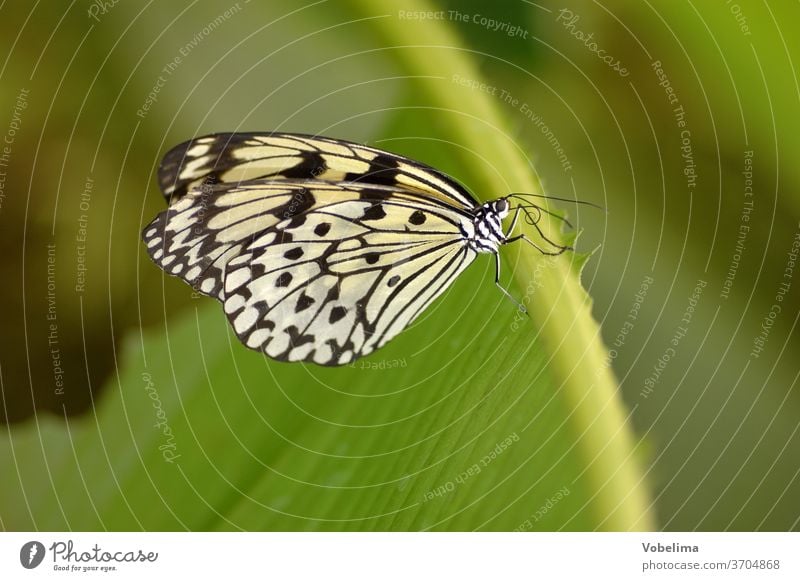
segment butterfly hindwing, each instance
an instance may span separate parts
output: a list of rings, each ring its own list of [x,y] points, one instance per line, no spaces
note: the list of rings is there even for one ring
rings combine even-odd
[[[311,182],[255,180],[234,187],[221,184],[194,189],[163,212],[143,231],[149,254],[167,272],[182,278],[197,290],[220,299],[235,331],[244,344],[281,361],[312,361],[324,365],[345,364],[380,347],[410,324],[455,278],[476,256],[463,242],[463,228],[470,225],[461,211],[440,206],[415,193],[395,188]]]
[[[341,365],[367,354],[382,346],[406,327],[436,298],[475,257],[475,252],[461,244],[458,214],[451,215],[437,207],[430,208],[423,223],[418,220],[419,202],[411,205],[404,199],[361,191],[358,201],[328,201],[333,197],[326,190],[318,200],[319,206],[306,212],[303,220],[287,219],[260,233],[247,250],[226,265],[224,293],[224,308],[237,335],[244,344],[279,360],[312,362],[323,365]]]
[[[314,197],[303,185],[282,183],[276,187],[266,186],[257,190],[249,188],[233,188],[228,185],[204,185],[193,190],[157,216],[143,231],[143,238],[151,257],[165,272],[182,278],[198,292],[221,299],[222,284],[225,266],[229,260],[237,256],[258,232],[276,224],[290,214],[305,211],[314,204]]]

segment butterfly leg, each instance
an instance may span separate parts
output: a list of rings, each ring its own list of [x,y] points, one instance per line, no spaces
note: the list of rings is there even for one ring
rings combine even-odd
[[[521,210],[522,210],[522,206],[517,206],[514,212],[510,226],[505,234],[505,238],[508,239],[511,234],[514,230]]]
[[[506,238],[505,244],[511,243],[519,240],[523,240],[538,250],[541,254],[551,256],[557,256],[568,250],[573,250],[573,248],[569,246],[560,246],[543,237],[548,242],[558,249],[557,251],[547,251],[539,246],[524,234],[520,234],[511,238]]]
[[[511,224],[505,235],[504,245],[519,240],[523,240],[538,250],[541,254],[553,256],[559,255],[568,250],[575,250],[570,246],[564,246],[557,244],[545,236],[538,224],[539,219],[541,216],[541,209],[537,207],[537,216],[534,220],[526,211],[526,221],[535,228],[541,237],[549,244],[558,250],[554,252],[545,250],[535,243],[524,234],[517,235],[512,237],[511,235],[515,227],[521,211],[525,210],[523,206],[517,206],[514,212]]]
[[[494,253],[496,270],[495,281],[496,286],[500,289],[503,294],[515,304],[520,312],[527,314],[527,310],[525,306],[514,298],[500,283],[500,274],[501,270],[500,263],[500,258],[499,253]]]

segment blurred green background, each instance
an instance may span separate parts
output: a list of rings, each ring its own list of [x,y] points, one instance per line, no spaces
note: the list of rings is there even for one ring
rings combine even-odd
[[[550,3],[469,1],[377,6],[363,1],[264,4],[242,0],[179,3],[81,2],[59,10],[17,3],[0,7],[2,48],[0,108],[0,220],[3,317],[0,350],[4,436],[0,520],[4,529],[583,530],[615,528],[606,518],[620,507],[598,508],[579,443],[582,431],[559,396],[560,379],[548,373],[547,354],[534,330],[517,330],[513,311],[492,285],[492,261],[478,261],[418,323],[382,351],[348,368],[322,369],[273,363],[235,343],[217,304],[164,274],[145,257],[138,233],[164,206],[153,175],[166,149],[195,135],[218,131],[274,130],[313,133],[368,143],[433,164],[470,186],[471,166],[492,166],[453,138],[442,119],[459,118],[458,103],[487,97],[506,123],[497,130],[515,142],[547,194],[599,203],[607,212],[559,203],[579,229],[578,251],[596,251],[581,274],[603,334],[637,442],[633,453],[651,504],[650,514],[623,527],[677,530],[797,530],[800,522],[800,407],[797,321],[800,314],[800,193],[799,41],[789,27],[800,15],[797,4],[760,2]],[[443,52],[456,52],[480,71],[475,79],[453,69],[422,77],[402,59],[403,44],[440,44],[413,31],[425,19],[451,31],[457,44],[429,49],[434,66]],[[501,191],[475,192],[482,199],[499,197],[515,186],[496,176]],[[453,109],[431,104],[430,91],[449,94]]]

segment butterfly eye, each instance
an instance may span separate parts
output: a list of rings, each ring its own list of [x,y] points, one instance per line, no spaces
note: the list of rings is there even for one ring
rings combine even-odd
[[[503,199],[496,201],[496,203],[495,208],[498,213],[506,213],[509,209],[509,204],[507,200]]]

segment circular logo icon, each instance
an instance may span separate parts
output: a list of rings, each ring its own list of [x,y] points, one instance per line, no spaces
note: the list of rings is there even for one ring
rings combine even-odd
[[[23,545],[20,551],[20,561],[23,567],[27,569],[33,569],[40,565],[45,555],[45,548],[43,544],[37,541],[30,541]]]

